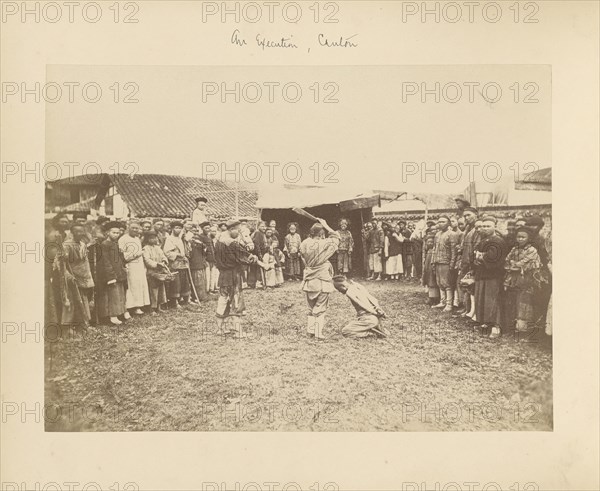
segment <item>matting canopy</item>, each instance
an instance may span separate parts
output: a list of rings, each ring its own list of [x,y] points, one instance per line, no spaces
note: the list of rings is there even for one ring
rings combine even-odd
[[[272,188],[259,191],[259,196],[255,206],[259,209],[286,209],[294,207],[307,208],[331,204],[339,205],[341,211],[345,212],[360,209],[369,208],[380,205],[380,194],[369,191],[364,192],[353,190],[334,187],[298,187],[296,188]]]

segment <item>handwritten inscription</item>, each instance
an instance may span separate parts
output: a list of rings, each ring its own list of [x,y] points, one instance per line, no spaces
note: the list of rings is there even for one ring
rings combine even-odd
[[[357,34],[345,38],[341,36],[336,40],[331,40],[327,38],[324,34],[318,34],[318,40],[320,45],[326,47],[356,48],[358,44],[350,40],[356,37]]]
[[[272,38],[259,33],[255,37],[256,45],[263,50],[270,48],[298,49],[300,47],[296,40],[292,41],[293,36]],[[325,34],[321,33],[317,37],[317,42],[318,46],[328,48],[358,48],[357,38],[358,34],[354,34],[346,37],[343,36],[329,37]],[[230,43],[238,47],[244,47],[250,45],[239,29],[235,29],[232,34],[230,39]],[[310,52],[310,47],[308,47],[308,52]]]
[[[260,47],[264,50],[266,48],[298,48],[298,46],[291,42],[291,38],[285,38],[283,37],[277,40],[271,40],[257,33],[256,37],[256,41],[259,47]]]

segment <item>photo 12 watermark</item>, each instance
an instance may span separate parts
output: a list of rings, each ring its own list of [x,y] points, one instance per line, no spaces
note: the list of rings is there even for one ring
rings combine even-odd
[[[4,1],[0,4],[1,10],[1,19],[3,24],[71,24],[80,23],[95,24],[104,22],[118,24],[135,24],[139,23],[140,2],[122,1],[81,2],[77,1]]]

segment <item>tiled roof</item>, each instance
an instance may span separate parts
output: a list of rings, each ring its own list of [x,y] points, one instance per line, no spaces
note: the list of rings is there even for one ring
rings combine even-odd
[[[50,180],[46,181],[46,185],[51,188],[57,186],[104,186],[108,184],[108,174],[104,173],[90,173],[88,174],[73,176],[55,180]]]
[[[552,170],[551,166],[546,168],[542,168],[524,175],[520,181],[526,183],[551,184],[552,182]]]
[[[116,189],[129,208],[132,216],[141,217],[152,217],[181,218],[188,217],[196,205],[195,198],[201,196],[208,198],[207,210],[210,216],[217,218],[231,217],[235,215],[235,183],[191,177],[154,174],[113,174],[110,178]],[[257,192],[240,189],[239,194],[239,216],[244,217],[256,217],[256,206]]]

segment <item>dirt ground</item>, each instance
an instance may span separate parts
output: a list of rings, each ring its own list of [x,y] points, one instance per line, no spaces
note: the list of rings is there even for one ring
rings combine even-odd
[[[201,305],[134,319],[119,327],[98,326],[83,334],[46,337],[45,413],[46,431],[445,431],[552,430],[552,352],[545,335],[538,332],[521,339],[509,334],[493,341],[473,331],[471,324],[426,306],[426,294],[415,282],[362,282],[379,299],[389,318],[384,321],[393,334],[386,340],[374,338],[354,340],[343,338],[339,331],[356,313],[346,298],[337,292],[331,293],[326,341],[315,341],[305,336],[305,301],[299,283],[287,283],[277,290],[245,290],[247,314],[244,318],[247,339],[217,336],[214,331],[215,298]]]

